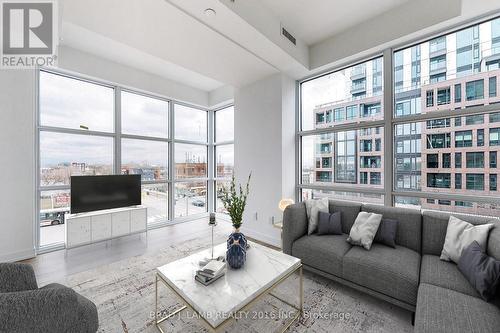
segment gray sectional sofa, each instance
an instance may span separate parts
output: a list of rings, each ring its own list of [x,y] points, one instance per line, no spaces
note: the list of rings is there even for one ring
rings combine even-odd
[[[442,212],[423,211],[336,200],[330,200],[329,207],[331,213],[342,212],[342,235],[307,235],[307,218],[304,202],[288,206],[284,212],[283,225],[283,251],[302,260],[305,269],[357,289],[411,311],[415,313],[415,332],[500,332],[500,308],[495,304],[484,302],[454,264],[438,259],[444,244],[448,221],[450,214]],[[346,240],[351,227],[360,211],[372,212],[382,214],[384,218],[394,219],[399,221],[396,239],[396,249],[375,242],[369,251],[361,247],[350,245]],[[500,260],[500,221],[494,219],[495,228],[490,232],[487,249],[487,254]],[[463,220],[473,224],[482,224],[493,221],[489,218],[459,214],[452,214]]]

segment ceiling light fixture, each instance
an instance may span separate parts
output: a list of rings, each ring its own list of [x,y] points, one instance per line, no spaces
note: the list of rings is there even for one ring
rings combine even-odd
[[[216,12],[215,10],[211,8],[207,8],[206,10],[205,8],[204,14],[205,12],[205,16],[210,17],[214,17],[216,16]]]

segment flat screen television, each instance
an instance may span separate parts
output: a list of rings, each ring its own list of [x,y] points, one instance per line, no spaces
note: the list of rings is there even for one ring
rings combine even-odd
[[[137,205],[141,205],[141,175],[109,175],[105,176],[71,176],[71,214],[107,209],[132,206]]]

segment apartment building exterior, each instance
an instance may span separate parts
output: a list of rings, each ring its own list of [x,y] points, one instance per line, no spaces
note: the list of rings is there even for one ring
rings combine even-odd
[[[460,109],[478,105],[487,105],[500,102],[498,93],[500,70],[500,20],[493,21],[471,27],[395,53],[394,59],[395,97],[395,117],[402,117],[414,114],[430,114],[435,111]],[[497,178],[500,171],[497,167],[498,146],[498,131],[500,131],[500,113],[496,113],[445,118],[395,125],[395,186],[397,190],[489,196],[493,195],[498,196]],[[493,204],[480,204],[462,201],[412,198],[400,198],[402,204],[412,204],[431,209],[450,210],[468,213],[500,215],[499,207]]]
[[[393,75],[395,96],[394,117],[402,117],[418,114],[428,114],[440,110],[454,110],[479,105],[488,105],[500,102],[500,18],[395,52],[393,60]],[[394,129],[394,187],[399,191],[496,196],[500,195],[498,185],[500,145],[500,104],[498,112],[460,117],[453,117],[397,124]],[[319,135],[314,151],[316,162],[311,181],[319,184],[327,182],[354,184],[360,186],[383,187],[383,128],[378,128]],[[314,128],[322,128],[349,122],[368,120],[379,120],[383,118],[383,102],[380,87],[376,85],[378,63],[382,59],[376,59],[346,70],[345,77],[351,93],[346,100],[317,106],[314,111]],[[397,197],[395,203],[417,205],[423,208],[458,211],[467,213],[500,215],[500,208],[493,204],[411,197]]]
[[[359,130],[344,131],[318,135],[314,149],[315,164],[312,178],[307,181],[318,184],[334,182],[338,184],[368,186],[379,188],[383,188],[383,175],[382,171],[384,166],[383,151],[383,127],[363,128]],[[317,106],[314,111],[314,124],[316,129],[348,123],[383,119],[382,76],[382,58],[377,58],[365,63],[346,69],[344,75],[349,95],[343,100]]]
[[[493,113],[437,119],[428,121],[422,125],[422,185],[421,190],[427,192],[470,194],[485,196],[498,195],[498,158],[500,147],[499,135],[500,131],[500,112]],[[422,105],[422,113],[429,113],[441,109],[452,109],[465,108],[475,105],[488,105],[500,102],[499,91],[500,70],[493,70],[422,86],[422,91],[426,97]],[[458,211],[475,212],[482,209],[472,202],[439,200],[427,199],[421,206],[428,208],[437,208],[446,205],[455,207]],[[491,209],[488,205],[483,209]]]

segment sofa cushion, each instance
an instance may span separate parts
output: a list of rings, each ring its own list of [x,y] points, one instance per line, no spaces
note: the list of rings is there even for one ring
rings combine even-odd
[[[425,211],[422,212],[422,254],[440,255],[444,245],[449,218],[452,215],[466,222],[476,225],[490,223],[494,223],[495,225],[494,229],[490,231],[489,239],[492,237],[500,242],[500,230],[499,220],[491,217],[486,217],[470,215],[432,211]],[[487,253],[497,259],[500,259],[500,245],[495,245],[488,241],[488,249]]]
[[[323,212],[328,213],[329,211],[329,202],[328,198],[324,198],[320,199],[310,199],[304,201],[308,220],[308,236],[315,232],[317,229],[319,216],[319,212]]]
[[[338,200],[329,200],[329,207],[330,213],[341,212],[342,214],[342,233],[349,234],[351,228],[358,214],[361,210],[362,204],[357,202],[353,202]]]
[[[408,248],[397,245],[395,249],[379,244],[373,244],[369,252],[359,247],[352,247],[346,254],[343,259],[343,278],[350,281],[399,300],[412,305],[416,304],[418,284],[419,280],[420,254]]]
[[[342,271],[342,259],[347,251],[352,247],[346,240],[348,235],[314,235],[304,236],[295,241],[292,246],[292,255],[301,259],[303,264],[313,267],[336,276],[341,277]]]
[[[391,207],[387,207],[379,205],[369,204],[365,204],[362,208],[363,211],[376,213],[383,215],[383,219],[393,219],[398,221],[398,228],[396,236],[396,244],[413,250],[420,253],[421,249],[421,232],[422,218],[420,210],[412,209]]]
[[[484,253],[483,248],[474,240],[468,247],[464,249],[458,263],[458,269],[478,292],[484,300],[491,301],[495,296],[500,279],[500,261],[493,258]]]
[[[467,295],[448,289],[423,283],[419,286],[414,332],[438,333],[475,332],[497,332],[500,325],[500,309],[494,305],[486,302],[478,298]]]
[[[393,219],[382,219],[381,223],[374,238],[374,242],[386,245],[395,248],[396,244],[395,242],[397,233],[398,221]]]
[[[494,228],[490,230],[486,251],[486,254],[498,260],[500,260],[500,221],[496,220],[495,220],[491,222],[495,223],[494,224]]]
[[[458,264],[458,262],[464,249],[468,247],[473,241],[477,241],[482,248],[486,249],[489,232],[493,225],[492,223],[481,225],[476,225],[460,220],[454,216],[450,216],[447,229],[444,246],[440,258],[443,260],[448,261],[452,261]]]
[[[331,213],[333,214],[323,212],[319,212],[318,219],[318,224],[317,235],[326,235],[330,234],[335,235],[342,235],[341,212]]]
[[[373,213],[364,212],[360,212],[353,225],[349,234],[347,241],[353,245],[361,246],[367,250],[370,250],[372,244],[382,219],[382,215]]]
[[[454,263],[440,260],[439,256],[431,255],[423,255],[422,259],[420,277],[420,283],[425,283],[449,289],[476,297],[480,296],[458,269],[458,266]]]

